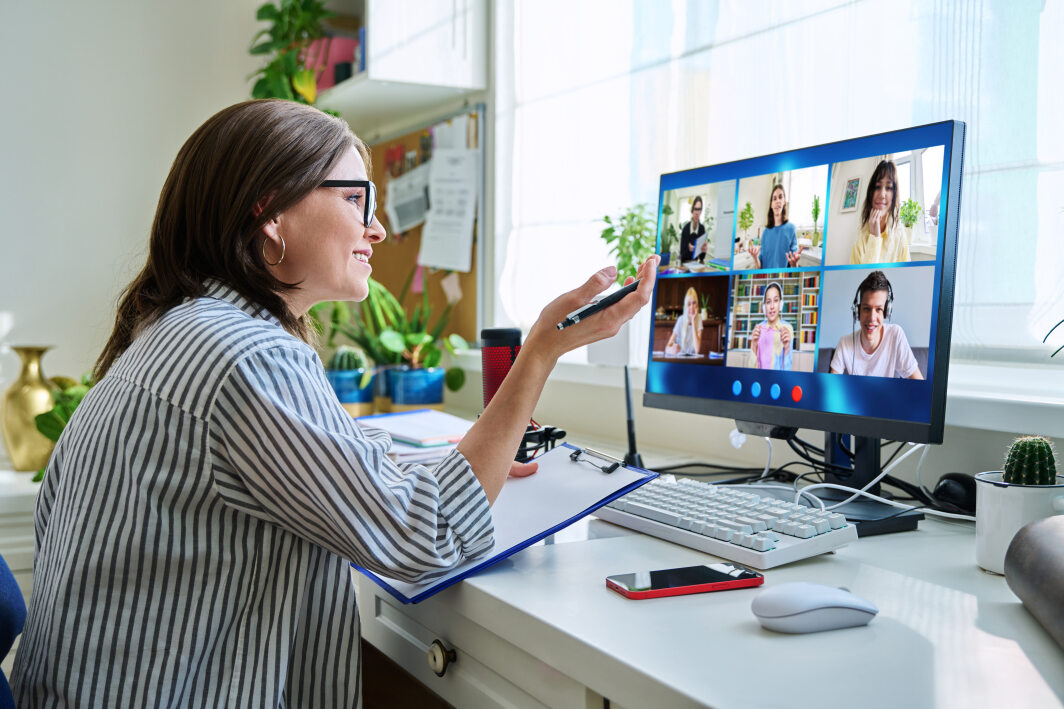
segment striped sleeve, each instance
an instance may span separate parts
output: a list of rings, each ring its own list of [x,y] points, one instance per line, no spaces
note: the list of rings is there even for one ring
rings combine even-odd
[[[493,542],[493,527],[487,497],[464,457],[457,451],[431,471],[421,465],[401,470],[386,455],[391,439],[385,434],[365,435],[338,403],[313,352],[297,346],[274,346],[256,351],[239,360],[221,385],[209,416],[215,485],[225,501],[248,514],[276,524],[371,571],[407,581],[422,580],[490,550]]]

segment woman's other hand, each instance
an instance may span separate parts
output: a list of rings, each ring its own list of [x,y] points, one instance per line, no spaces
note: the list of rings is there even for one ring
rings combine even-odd
[[[782,343],[785,348],[789,345],[792,339],[792,331],[787,327],[780,327],[780,338]]]
[[[538,463],[532,462],[523,463],[515,461],[510,465],[509,477],[526,477],[535,473],[538,469]]]
[[[751,333],[751,340],[755,342],[759,340],[761,329],[761,324],[756,325]]]
[[[786,255],[788,265],[792,267],[797,265],[802,251],[805,246],[799,246],[797,251],[792,252],[788,252]]]
[[[557,325],[569,314],[588,304],[613,283],[616,277],[616,267],[609,266],[592,275],[583,285],[557,298],[546,306],[527,336],[522,351],[547,359],[551,368],[561,355],[586,344],[614,336],[625,322],[631,319],[650,300],[655,283],[660,256],[652,255],[638,268],[637,277],[642,280],[636,290],[626,296],[622,300],[574,325],[558,330]],[[624,285],[630,284],[634,280],[629,276]]]

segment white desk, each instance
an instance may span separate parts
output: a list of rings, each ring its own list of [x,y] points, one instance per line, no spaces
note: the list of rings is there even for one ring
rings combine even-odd
[[[579,524],[592,536],[623,535],[528,548],[508,560],[417,605],[402,606],[365,578],[357,577],[364,637],[455,706],[601,707],[604,696],[612,708],[708,706],[719,707],[1056,707],[1064,705],[1064,652],[1024,609],[1002,579],[977,569],[971,525],[924,520],[919,531],[862,539],[841,551],[766,571],[766,585],[801,580],[844,586],[878,604],[881,613],[867,627],[790,637],[762,630],[748,609],[756,589],[638,601],[627,600],[604,587],[607,574],[702,563],[713,557],[593,520]],[[429,671],[424,650],[436,638],[457,650],[457,660],[440,679]]]

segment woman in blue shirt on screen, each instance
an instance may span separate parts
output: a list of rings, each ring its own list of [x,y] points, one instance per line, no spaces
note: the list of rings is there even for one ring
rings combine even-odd
[[[754,259],[754,268],[781,268],[792,267],[797,264],[801,250],[797,243],[796,228],[788,221],[786,196],[782,184],[777,184],[772,191],[767,218],[767,226],[761,233],[761,245],[748,247],[748,251]]]

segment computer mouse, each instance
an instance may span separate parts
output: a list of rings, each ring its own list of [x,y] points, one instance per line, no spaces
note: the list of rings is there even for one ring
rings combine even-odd
[[[974,477],[970,475],[961,473],[947,473],[941,477],[934,488],[933,495],[936,501],[949,504],[969,514],[975,515],[976,499],[976,486]]]
[[[866,625],[879,611],[874,604],[843,589],[807,582],[790,582],[764,588],[752,601],[751,610],[764,628],[777,632],[794,634],[817,632]]]

